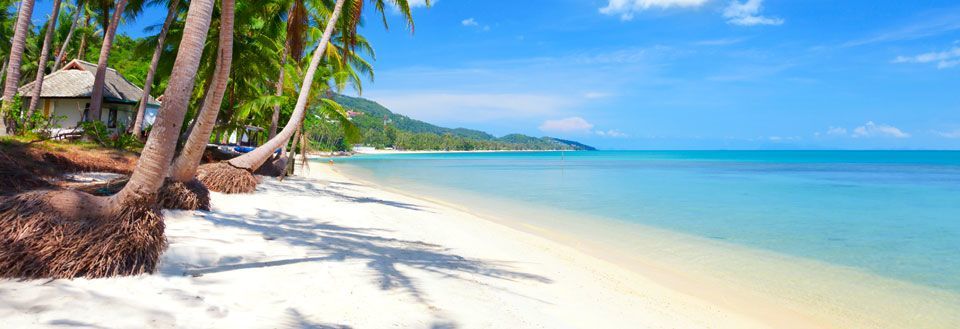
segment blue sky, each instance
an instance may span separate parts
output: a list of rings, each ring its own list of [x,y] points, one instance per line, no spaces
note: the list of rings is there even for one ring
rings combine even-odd
[[[396,14],[392,12],[389,32],[371,15],[363,32],[377,48],[376,81],[366,85],[363,96],[378,101],[397,112],[444,126],[482,129],[498,135],[514,132],[570,138],[608,149],[683,149],[831,148],[854,149],[893,148],[960,149],[960,5],[956,1],[714,0],[539,0],[515,1],[442,0],[415,9],[416,34],[407,32]],[[158,22],[165,13],[156,8],[121,30],[138,36],[144,27]],[[50,1],[38,1],[39,9]]]

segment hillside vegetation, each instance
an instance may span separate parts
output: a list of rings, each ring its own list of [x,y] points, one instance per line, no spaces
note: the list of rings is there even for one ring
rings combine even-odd
[[[519,134],[510,134],[499,138],[483,131],[461,128],[448,128],[442,127],[394,113],[378,103],[362,98],[337,95],[333,99],[349,110],[356,112],[352,120],[359,127],[362,134],[361,144],[378,148],[392,148],[406,150],[581,150],[596,150],[592,147],[572,141],[548,137],[535,137]],[[321,120],[315,120],[312,139],[318,148],[328,150],[344,150],[349,149],[348,143],[338,136],[343,135],[335,125]]]

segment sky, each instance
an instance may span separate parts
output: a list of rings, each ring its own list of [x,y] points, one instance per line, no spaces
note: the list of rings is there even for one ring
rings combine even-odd
[[[379,102],[396,112],[439,125],[478,129],[501,135],[515,132],[572,139],[606,149],[960,149],[960,3],[954,0],[908,1],[860,0],[528,0],[524,1],[434,0],[429,8],[420,0],[413,0],[416,25],[412,34],[394,10],[388,10],[389,31],[371,11],[362,32],[377,49],[375,81],[365,84],[362,96]],[[122,34],[143,35],[145,27],[160,23],[165,12],[158,7],[120,29]],[[38,16],[50,0],[38,1]]]

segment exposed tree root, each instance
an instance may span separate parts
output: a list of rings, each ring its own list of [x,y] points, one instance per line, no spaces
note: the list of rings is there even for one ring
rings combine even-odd
[[[8,197],[0,198],[0,277],[24,279],[55,278],[75,278],[79,277],[96,278],[152,273],[155,269],[161,254],[166,247],[162,214],[153,199],[132,200],[111,211],[91,211],[101,206],[95,196],[75,191],[36,191]],[[111,213],[106,216],[94,215],[97,213]]]
[[[219,163],[205,164],[200,166],[198,170],[197,179],[211,191],[230,194],[253,193],[260,181],[248,170],[235,167],[226,162],[217,162]]]
[[[197,178],[187,182],[178,182],[168,178],[165,181],[158,194],[158,203],[163,209],[184,210],[210,210],[210,196],[209,191]]]

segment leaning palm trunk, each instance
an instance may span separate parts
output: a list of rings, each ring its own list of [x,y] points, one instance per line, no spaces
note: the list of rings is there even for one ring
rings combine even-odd
[[[101,109],[103,98],[103,92],[106,76],[107,67],[110,53],[117,28],[118,28],[120,18],[127,4],[127,0],[119,0],[114,11],[112,18],[108,27],[104,34],[103,42],[101,48],[96,75],[91,95],[90,110],[90,116],[85,120],[92,121],[96,121],[100,120]]]
[[[106,197],[99,197],[73,190],[42,191],[26,193],[0,199],[0,278],[45,278],[102,277],[153,272],[166,243],[162,213],[156,205],[156,195],[163,182],[175,151],[177,139],[193,88],[213,7],[213,0],[192,0],[182,40],[166,94],[168,98],[159,113],[156,124],[128,183],[117,195]]]
[[[158,37],[157,42],[144,84],[143,91],[139,104],[138,110],[134,124],[131,129],[133,135],[139,137],[141,136],[146,107],[149,100],[159,61],[163,51],[167,34],[169,29],[176,17],[179,0],[171,0],[170,7],[166,19]]]
[[[73,18],[71,26],[65,38],[62,42],[61,48],[57,54],[54,65],[52,71],[56,71],[60,68],[68,50],[68,47],[73,35],[76,30],[76,26],[80,24],[81,16],[80,14],[83,9],[83,4],[82,0],[78,0],[76,3],[76,7]]]
[[[168,209],[209,210],[209,194],[206,188],[195,178],[203,153],[212,133],[228,83],[232,64],[234,19],[234,0],[221,0],[221,19],[219,37],[218,55],[215,70],[211,79],[212,84],[204,98],[201,109],[197,116],[183,149],[174,161],[170,171],[169,179],[162,190],[160,200],[163,207]]]
[[[310,92],[315,75],[342,10],[345,0],[337,0],[331,16],[325,28],[324,33],[315,51],[304,77],[299,96],[290,120],[279,134],[251,152],[223,163],[208,166],[206,169],[202,168],[198,177],[210,190],[227,193],[250,193],[256,188],[256,179],[251,179],[253,176],[252,172],[257,170],[273,153],[287,142],[295,132],[305,114]],[[242,186],[238,186],[237,182],[247,182]]]
[[[39,102],[43,85],[46,65],[48,58],[54,32],[58,19],[61,0],[54,0],[53,8],[45,36],[38,64],[37,72],[34,84],[34,89],[31,95],[31,98],[26,116],[22,118],[22,121],[24,129],[32,129],[27,126],[36,109]]]
[[[26,43],[26,37],[28,33],[30,18],[33,12],[34,0],[22,0],[16,23],[16,24],[6,71],[7,71],[2,97],[0,97],[0,135],[5,135],[7,131],[4,112],[6,111],[6,107],[10,106],[19,86],[21,73],[20,68],[23,54]]]

